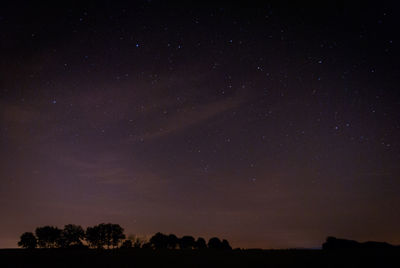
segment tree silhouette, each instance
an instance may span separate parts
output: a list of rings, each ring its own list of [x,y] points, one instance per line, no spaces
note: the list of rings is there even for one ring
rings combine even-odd
[[[158,232],[150,238],[150,241],[149,241],[153,248],[158,249],[163,249],[167,248],[168,244],[168,236],[162,233]]]
[[[172,234],[170,234],[169,236],[168,234],[167,241],[167,248],[172,249],[176,249],[179,242],[179,240],[176,235]]]
[[[102,248],[103,246],[103,241],[102,234],[98,225],[91,227],[87,227],[86,232],[86,240],[91,248]]]
[[[59,228],[51,226],[43,226],[45,227],[40,227],[36,228],[35,232],[39,246],[43,248],[48,248],[61,247],[62,245],[62,241],[61,236],[62,232]]]
[[[205,239],[201,237],[199,237],[195,243],[195,248],[199,249],[203,249],[207,248],[207,245]]]
[[[377,242],[373,241],[363,242],[363,243],[353,240],[343,239],[330,236],[327,238],[325,243],[323,243],[322,248],[325,250],[355,250],[362,249],[377,250],[377,249],[381,250],[386,249],[384,250],[396,248],[395,247],[395,246],[385,242]]]
[[[222,247],[222,243],[219,238],[215,237],[214,237],[210,239],[208,243],[208,248],[213,249],[221,249]]]
[[[37,240],[35,236],[32,232],[26,232],[21,235],[20,240],[17,245],[23,248],[29,249],[33,249],[37,247]]]
[[[223,239],[221,245],[221,249],[228,250],[232,250],[232,248],[229,243],[226,239]]]
[[[183,236],[179,241],[180,248],[183,249],[193,249],[193,248],[195,245],[195,239],[191,236]]]
[[[18,246],[25,248],[35,248],[38,246],[42,248],[62,248],[77,247],[81,248],[86,247],[105,249],[115,248],[121,245],[122,248],[165,249],[177,249],[178,247],[183,250],[200,249],[214,249],[231,250],[232,248],[226,239],[221,240],[216,237],[211,238],[207,244],[204,238],[200,237],[196,240],[191,236],[184,236],[180,238],[173,234],[166,235],[159,232],[155,234],[151,237],[149,242],[145,243],[144,239],[131,235],[125,241],[124,229],[118,224],[104,223],[86,228],[86,233],[81,226],[72,224],[66,224],[62,230],[53,226],[45,226],[36,228],[35,233],[26,232],[21,235]],[[338,240],[330,237],[324,245]],[[370,246],[371,242],[365,243],[365,247]],[[82,244],[85,241],[87,245]],[[385,245],[378,245],[382,247]]]
[[[102,245],[103,246],[107,246],[107,249],[109,249],[112,244],[112,226],[111,224],[107,224],[103,223],[98,225],[99,227],[100,234]]]
[[[124,233],[124,229],[118,224],[108,224],[110,227],[106,230],[110,230],[111,232],[111,244],[113,247],[118,247],[119,243],[126,237]]]
[[[65,225],[63,230],[62,231],[62,238],[64,246],[65,247],[82,246],[82,240],[85,239],[85,233],[82,227],[78,225],[70,224],[66,225]]]
[[[104,248],[104,246],[107,246],[108,250],[111,246],[116,248],[122,240],[125,239],[124,230],[120,225],[116,224],[107,223],[107,224],[103,223],[92,227],[88,227],[86,231],[86,239],[91,247],[100,248]]]

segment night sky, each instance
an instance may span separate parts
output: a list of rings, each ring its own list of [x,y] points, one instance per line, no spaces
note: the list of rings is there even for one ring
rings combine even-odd
[[[334,4],[284,4],[275,2],[246,6],[222,4],[185,5],[168,1],[133,1],[129,4],[113,1],[88,4],[67,3],[54,5],[18,2],[8,4],[2,1],[0,11],[0,247],[15,247],[20,235],[43,225],[79,224],[85,227],[103,222],[119,223],[127,234],[150,235],[159,232],[228,239],[233,247],[270,248],[317,247],[330,235],[363,241],[374,240],[400,244],[400,124],[399,9],[389,2],[350,4],[338,1]]]

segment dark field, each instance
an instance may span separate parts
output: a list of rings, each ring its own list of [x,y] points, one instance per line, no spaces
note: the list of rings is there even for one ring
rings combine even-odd
[[[31,251],[16,249],[2,249],[0,253],[0,267],[86,267],[203,267],[400,267],[400,250],[331,251],[315,250],[246,250],[220,251],[199,251],[193,250],[187,251],[173,250],[166,250],[158,251],[137,249],[101,251],[91,250],[73,250],[39,249]]]

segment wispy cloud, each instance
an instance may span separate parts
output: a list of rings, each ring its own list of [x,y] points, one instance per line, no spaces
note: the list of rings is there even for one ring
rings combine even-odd
[[[127,166],[121,155],[116,155],[108,152],[107,154],[93,155],[87,158],[68,155],[68,156],[58,158],[59,163],[71,170],[79,177],[83,179],[91,180],[98,184],[109,185],[130,185],[139,191],[144,192],[148,190],[154,189],[165,184],[167,182],[157,174],[142,167],[138,161],[132,161],[135,162]]]
[[[130,80],[123,82],[94,80],[92,85],[84,81],[75,95],[66,92],[72,92],[67,90],[45,98],[32,98],[25,102],[18,102],[14,104],[0,103],[0,118],[9,128],[10,136],[18,142],[24,142],[27,136],[26,129],[31,128],[30,139],[45,142],[49,140],[60,142],[69,142],[71,136],[85,137],[85,133],[99,133],[103,130],[107,130],[107,135],[114,135],[115,139],[127,143],[134,143],[142,139],[151,140],[175,134],[192,126],[206,121],[232,109],[238,108],[245,101],[247,93],[241,89],[231,92],[229,97],[217,99],[217,95],[213,97],[203,93],[215,90],[210,83],[211,73],[197,73],[192,75],[167,75],[159,74],[160,79],[154,84],[148,82],[146,78]],[[62,81],[61,88],[76,88],[76,85],[71,84],[67,81]],[[117,131],[123,127],[126,132]]]
[[[155,114],[151,115],[151,124],[147,124],[146,129],[144,132],[129,139],[130,142],[134,142],[143,139],[149,140],[175,134],[189,127],[203,122],[209,119],[217,116],[225,112],[236,108],[242,104],[242,102],[231,98],[232,99],[221,100],[194,106],[187,106],[173,112],[171,112],[161,118],[159,114]]]

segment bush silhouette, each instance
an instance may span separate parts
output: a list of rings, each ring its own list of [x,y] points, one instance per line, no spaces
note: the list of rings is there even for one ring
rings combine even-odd
[[[20,240],[17,245],[23,248],[29,249],[33,249],[37,247],[37,240],[34,234],[30,232],[26,232],[21,235]]]
[[[144,238],[134,235],[129,235],[128,240],[130,240],[132,242],[132,246],[135,248],[141,248],[146,241]]]
[[[150,242],[146,242],[145,244],[144,242],[141,248],[144,249],[153,249],[153,246]]]
[[[121,248],[126,249],[133,248],[133,244],[131,240],[127,239],[128,240],[124,240],[121,246]]]

